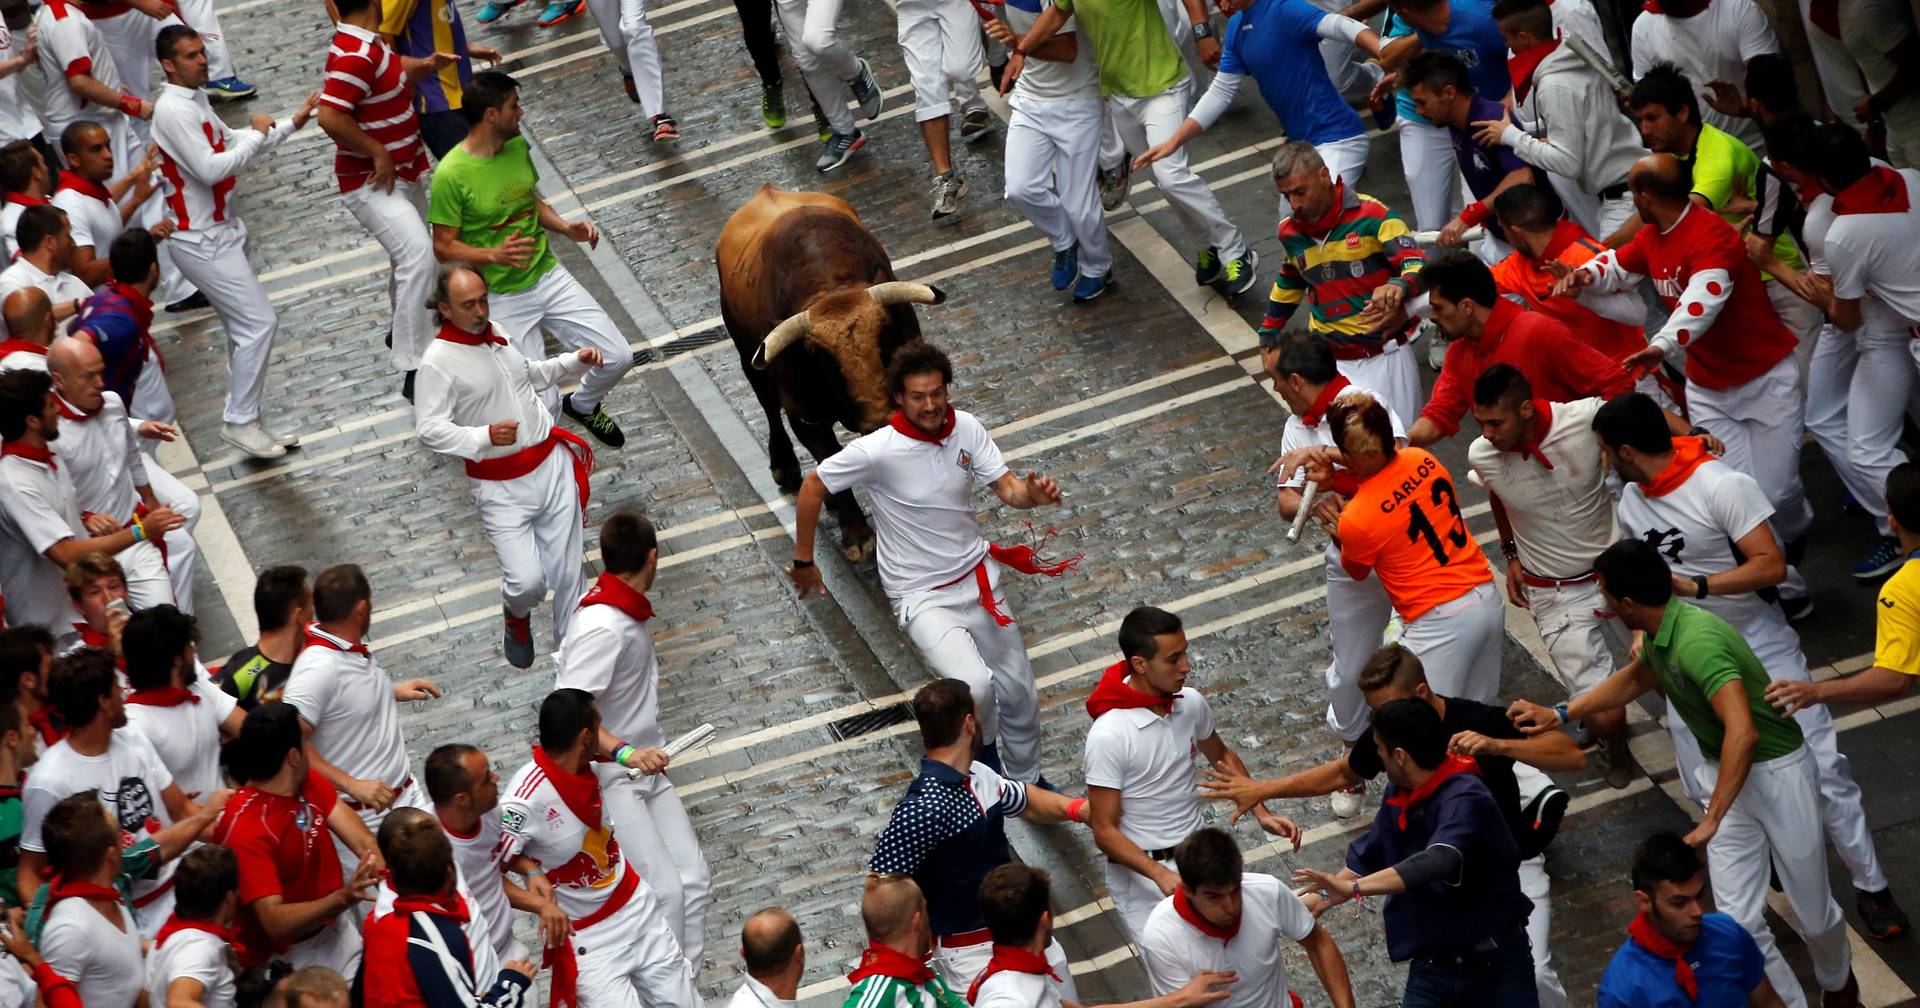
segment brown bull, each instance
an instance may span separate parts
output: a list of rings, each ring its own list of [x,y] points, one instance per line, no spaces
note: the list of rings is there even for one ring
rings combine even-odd
[[[835,423],[862,435],[883,426],[894,407],[884,385],[885,367],[898,347],[921,336],[913,304],[940,304],[945,296],[934,287],[896,281],[887,254],[846,201],[821,193],[783,191],[766,183],[723,226],[716,251],[722,318],[768,421],[768,451],[773,477],[784,492],[797,492],[803,477],[780,416],[784,412],[796,435],[818,464],[839,450]],[[862,560],[872,553],[873,532],[852,494],[843,492],[829,499],[841,528],[842,548],[851,559]]]

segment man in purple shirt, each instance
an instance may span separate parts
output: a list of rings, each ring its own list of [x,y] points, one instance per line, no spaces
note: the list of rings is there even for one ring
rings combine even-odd
[[[1490,237],[1478,243],[1474,252],[1490,265],[1501,261],[1510,251],[1490,209],[1495,196],[1520,184],[1545,184],[1544,176],[1536,178],[1536,170],[1504,146],[1484,147],[1475,140],[1471,123],[1503,116],[1502,95],[1481,95],[1473,88],[1467,66],[1452,54],[1427,52],[1414,59],[1402,76],[1418,114],[1449,131],[1456,160],[1475,200],[1442,229],[1437,244],[1458,247],[1467,228],[1484,224]]]

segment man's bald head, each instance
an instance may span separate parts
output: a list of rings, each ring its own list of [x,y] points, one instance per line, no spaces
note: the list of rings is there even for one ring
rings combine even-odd
[[[10,337],[46,347],[53,339],[54,325],[51,302],[46,293],[38,288],[26,287],[9,294],[0,306],[0,317],[4,317],[7,333]]]
[[[1636,193],[1645,193],[1658,200],[1668,203],[1684,202],[1690,196],[1691,182],[1690,173],[1682,162],[1671,154],[1655,153],[1640,157],[1630,169],[1628,180],[1630,188]]]
[[[912,878],[904,876],[891,876],[878,879],[868,888],[863,898],[861,909],[862,918],[870,942],[889,944],[911,937],[916,914],[924,912],[925,898]]]
[[[100,353],[90,340],[68,336],[53,339],[49,346],[48,355],[48,368],[56,377],[69,378],[79,376],[91,367],[99,366],[102,362]]]
[[[778,975],[794,964],[796,951],[802,946],[802,935],[796,920],[785,908],[767,907],[753,914],[743,926],[741,937],[743,961],[750,976],[761,979]]]

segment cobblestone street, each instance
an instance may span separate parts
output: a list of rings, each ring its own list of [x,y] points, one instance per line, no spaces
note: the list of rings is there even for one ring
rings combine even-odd
[[[1194,644],[1194,684],[1208,695],[1224,738],[1259,776],[1278,776],[1329,758],[1339,746],[1323,721],[1326,632],[1320,532],[1287,546],[1267,475],[1287,412],[1250,373],[1271,268],[1237,305],[1192,282],[1192,244],[1148,180],[1112,215],[1119,286],[1090,306],[1074,306],[1046,284],[1047,241],[1000,197],[1000,132],[953,152],[972,189],[955,228],[928,223],[928,170],[888,6],[880,0],[847,0],[839,36],[871,63],[889,102],[864,151],[831,177],[813,171],[817,143],[798,71],[786,65],[789,126],[770,133],[758,121],[758,87],[727,0],[671,0],[650,10],[684,140],[655,146],[587,16],[537,30],[531,2],[486,28],[463,2],[470,40],[500,47],[519,80],[546,199],[566,218],[589,215],[603,231],[599,248],[555,248],[649,356],[606,401],[630,438],[624,450],[598,449],[590,518],[636,508],[660,526],[662,570],[652,595],[668,735],[711,721],[717,739],[672,767],[715,877],[702,992],[724,998],[739,984],[738,928],[754,909],[777,902],[797,915],[810,945],[803,1002],[836,1005],[862,939],[858,909],[864,860],[919,756],[910,721],[846,736],[843,719],[893,709],[928,676],[890,616],[872,571],[849,568],[825,534],[818,555],[832,597],[797,601],[784,576],[793,511],[767,473],[765,420],[719,323],[712,249],[722,222],[762,184],[829,191],[853,203],[904,278],[940,285],[949,303],[919,311],[927,336],[954,356],[956,404],[981,416],[1015,467],[1052,474],[1067,495],[1057,511],[983,511],[987,533],[1009,543],[1051,528],[1050,554],[1086,553],[1079,573],[1019,580],[1009,592],[1041,681],[1047,776],[1080,794],[1086,694],[1115,653],[1114,630],[1128,609],[1151,602],[1182,614]],[[219,440],[224,337],[211,312],[166,317],[156,327],[187,436],[162,456],[203,496],[200,620],[210,661],[251,640],[253,571],[275,563],[361,563],[375,586],[374,652],[394,676],[431,676],[448,695],[402,713],[416,767],[437,744],[460,741],[484,747],[504,777],[528,759],[537,704],[553,685],[548,611],[535,612],[536,666],[514,671],[500,655],[499,574],[459,466],[420,447],[381,342],[388,321],[384,255],[346,211],[333,185],[331,144],[311,125],[241,178],[233,196],[281,319],[264,419],[302,434],[302,447],[273,464],[242,459]],[[1642,715],[1634,752],[1655,776],[1613,791],[1590,772],[1561,780],[1576,801],[1552,850],[1555,960],[1575,1004],[1593,1004],[1593,990],[1632,913],[1626,862],[1647,832],[1686,826],[1664,733]],[[1148,996],[1145,979],[1104,896],[1100,857],[1086,828],[1014,826],[1018,856],[1053,870],[1057,920],[1083,996],[1095,1004]],[[1920,698],[1836,714],[1895,891],[1920,910],[1920,777],[1911,756]],[[1803,466],[1821,521],[1807,566],[1820,614],[1802,628],[1810,661],[1828,676],[1870,663],[1874,596],[1845,572],[1874,535],[1868,519],[1841,511],[1838,481],[1810,445]],[[318,84],[329,27],[317,0],[243,0],[220,8],[235,64],[262,96],[223,112],[236,125],[255,110],[284,115]],[[1188,151],[1264,260],[1278,255],[1268,157],[1281,138],[1270,113],[1249,95]],[[1325,800],[1275,803],[1310,831],[1300,853],[1279,850],[1249,822],[1236,828],[1254,869],[1286,876],[1294,863],[1333,868],[1364,820],[1335,820]],[[1834,890],[1848,913],[1867,1005],[1900,1004],[1920,985],[1920,938],[1868,946],[1841,869]],[[1344,906],[1328,914],[1365,1006],[1395,1005],[1405,970],[1388,961],[1378,917]],[[1528,617],[1510,609],[1502,695],[1559,699],[1565,693],[1538,665]],[[1398,208],[1407,202],[1395,137],[1378,136],[1363,190]],[[1473,532],[1493,541],[1484,492],[1462,494]],[[1327,1004],[1302,955],[1288,957],[1307,1005]],[[1436,451],[1458,473],[1464,470],[1465,433]],[[1804,973],[1803,949],[1782,922],[1782,947]]]

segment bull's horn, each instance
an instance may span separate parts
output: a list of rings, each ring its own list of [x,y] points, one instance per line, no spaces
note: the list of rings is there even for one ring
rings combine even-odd
[[[868,295],[883,307],[904,303],[913,303],[937,305],[945,302],[946,294],[935,286],[911,282],[891,281],[873,285],[868,288]]]
[[[809,312],[803,310],[782,322],[767,335],[755,352],[751,361],[756,370],[764,370],[768,361],[794,342],[807,336],[811,325]]]

